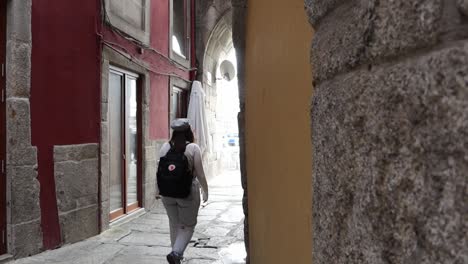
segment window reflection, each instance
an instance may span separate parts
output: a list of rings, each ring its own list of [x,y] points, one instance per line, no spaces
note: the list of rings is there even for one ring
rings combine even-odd
[[[188,44],[187,46],[189,36],[187,24],[187,20],[188,16],[187,17],[188,6],[186,0],[173,0],[172,11],[172,50],[176,53],[184,58],[187,58]]]
[[[137,165],[138,160],[137,149],[137,106],[136,83],[136,79],[128,79],[127,82],[127,91],[126,89],[128,103],[127,106],[127,117],[128,127],[126,132],[128,145],[127,154],[127,204],[130,205],[137,202]]]

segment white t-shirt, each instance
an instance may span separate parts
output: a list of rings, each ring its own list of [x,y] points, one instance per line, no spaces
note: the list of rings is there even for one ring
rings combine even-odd
[[[191,143],[186,146],[185,154],[188,160],[189,165],[192,169],[195,177],[200,184],[201,188],[203,192],[204,200],[207,200],[208,194],[208,186],[203,167],[200,147],[196,143]],[[171,147],[167,141],[161,148],[159,153],[159,157],[165,156]]]

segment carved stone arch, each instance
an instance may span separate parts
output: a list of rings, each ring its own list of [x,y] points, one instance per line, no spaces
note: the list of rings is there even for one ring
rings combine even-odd
[[[247,0],[228,0],[215,2],[205,1],[200,1],[197,11],[197,53],[199,72],[197,79],[203,82],[206,90],[210,89],[212,92],[214,87],[205,87],[211,74],[211,82],[216,78],[216,71],[220,62],[215,60],[210,61],[211,57],[221,54],[220,46],[224,45],[225,52],[235,48],[237,63],[237,77],[239,93],[239,101],[240,111],[238,115],[238,119],[239,135],[241,180],[244,191],[243,200],[243,208],[245,216],[244,225],[245,242],[247,254],[246,262],[249,263],[249,237],[248,214],[247,180],[245,150],[245,124],[244,120],[245,104],[245,76],[244,71],[245,35],[245,31],[247,7]],[[206,72],[209,72],[208,77]]]

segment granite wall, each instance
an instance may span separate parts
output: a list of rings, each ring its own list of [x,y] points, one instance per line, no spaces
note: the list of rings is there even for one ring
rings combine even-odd
[[[313,247],[314,263],[468,263],[468,148],[468,1],[442,0],[401,0],[389,1],[367,0],[306,0],[306,9],[311,23],[316,31],[312,46],[311,58],[314,70],[315,93],[311,108],[314,162],[313,169]]]

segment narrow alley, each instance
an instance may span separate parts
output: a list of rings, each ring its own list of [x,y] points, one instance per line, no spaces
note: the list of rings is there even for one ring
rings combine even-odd
[[[24,259],[8,262],[8,264],[126,264],[148,264],[167,263],[166,256],[171,250],[170,245],[168,219],[163,204],[159,202],[150,211],[126,223],[119,223],[100,235],[78,243],[65,246],[59,249],[50,251]],[[198,222],[192,242],[188,246],[183,263],[192,264],[239,264],[244,263],[245,253],[243,238],[243,216],[241,199],[242,195],[242,189],[240,185],[240,176],[238,171],[228,171],[210,181],[210,199],[206,207],[202,208],[199,213]]]
[[[0,264],[199,264],[429,264],[443,263],[468,264],[468,0],[79,0],[0,0],[0,260]],[[169,210],[170,222],[162,202]]]

